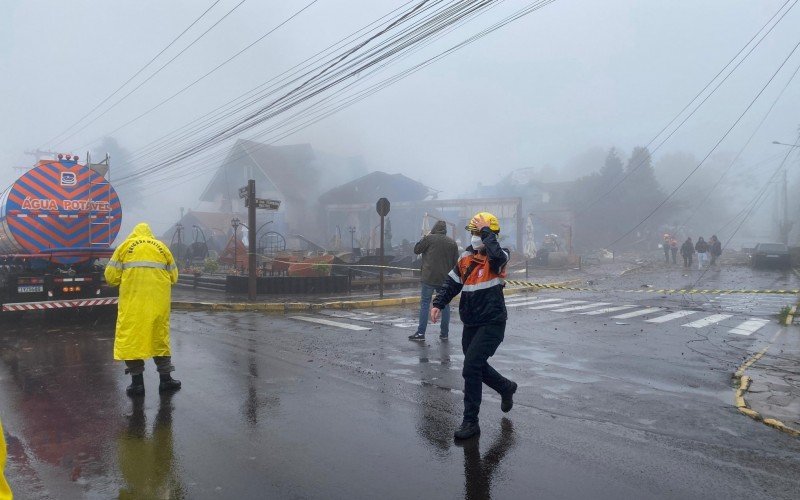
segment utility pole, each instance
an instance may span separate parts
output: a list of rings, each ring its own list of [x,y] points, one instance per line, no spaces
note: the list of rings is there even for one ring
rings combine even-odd
[[[256,299],[257,287],[256,264],[256,203],[255,180],[251,179],[248,182],[248,197],[249,201],[248,208],[248,297],[251,302]]]

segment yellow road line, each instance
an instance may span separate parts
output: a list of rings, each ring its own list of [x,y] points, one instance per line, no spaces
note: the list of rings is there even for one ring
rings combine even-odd
[[[760,413],[748,407],[744,397],[751,384],[752,379],[744,374],[746,370],[765,355],[770,346],[767,346],[747,360],[738,368],[734,375],[734,380],[736,381],[734,397],[734,404],[737,408],[739,412],[755,420],[763,423],[780,431],[795,437],[800,437],[800,430],[787,426],[782,422],[776,419],[768,418],[763,418]]]

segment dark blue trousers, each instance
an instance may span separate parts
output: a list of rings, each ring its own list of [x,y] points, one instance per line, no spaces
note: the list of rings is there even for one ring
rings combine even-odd
[[[477,422],[482,398],[482,384],[484,383],[498,393],[504,393],[511,382],[501,375],[488,364],[488,359],[493,355],[504,338],[505,323],[474,326],[464,326],[462,337],[462,349],[465,356],[462,374],[464,381],[464,421]]]

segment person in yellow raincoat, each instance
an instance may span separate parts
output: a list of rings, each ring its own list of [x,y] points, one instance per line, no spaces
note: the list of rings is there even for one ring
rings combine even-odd
[[[126,361],[126,372],[131,374],[132,382],[126,391],[129,396],[144,395],[144,359],[153,358],[160,376],[159,392],[173,391],[180,388],[181,382],[170,377],[174,368],[171,359],[169,332],[171,293],[171,285],[177,282],[178,270],[169,248],[154,237],[148,223],[138,223],[130,235],[116,249],[105,269],[105,279],[111,286],[119,286],[119,300],[114,347],[114,359]]]
[[[7,456],[7,449],[2,424],[0,421],[0,495],[0,500],[10,500],[14,497],[5,477],[5,468]]]

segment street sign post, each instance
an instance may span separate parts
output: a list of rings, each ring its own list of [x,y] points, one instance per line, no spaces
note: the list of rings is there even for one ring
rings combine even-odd
[[[380,265],[379,282],[380,298],[383,298],[384,294],[384,254],[385,256],[384,247],[384,217],[390,212],[390,201],[386,198],[380,198],[376,204],[376,210],[380,218]]]
[[[255,198],[255,208],[257,209],[278,210],[281,202],[279,200],[265,199]],[[250,206],[250,198],[245,198],[245,206],[249,208]]]

